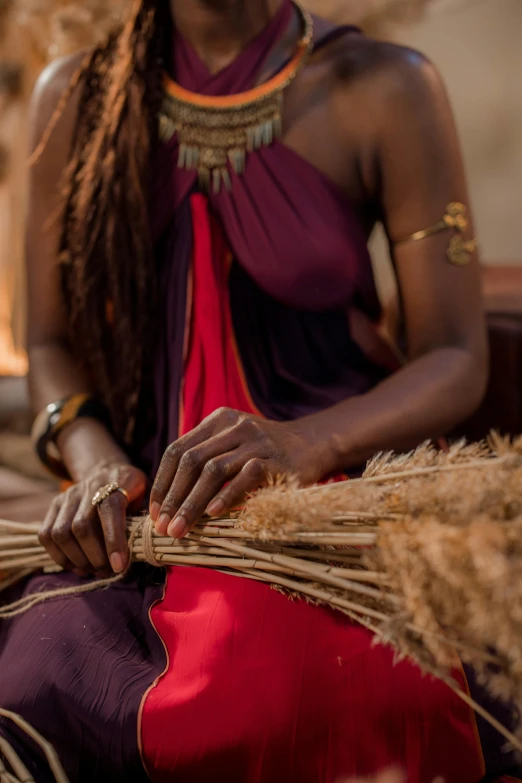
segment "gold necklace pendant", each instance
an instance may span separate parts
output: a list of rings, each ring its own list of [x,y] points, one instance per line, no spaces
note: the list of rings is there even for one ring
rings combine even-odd
[[[282,119],[283,93],[303,67],[313,47],[313,20],[309,13],[296,4],[302,20],[303,33],[293,57],[279,73],[267,82],[243,93],[227,96],[203,96],[185,89],[165,75],[164,80],[165,94],[159,120],[159,129],[161,141],[169,142],[175,134],[179,142],[178,167],[189,170],[197,170],[200,186],[207,191],[212,187],[214,193],[219,192],[222,182],[229,190],[231,183],[228,166],[238,175],[244,172],[247,154],[272,144],[274,140],[282,136]]]

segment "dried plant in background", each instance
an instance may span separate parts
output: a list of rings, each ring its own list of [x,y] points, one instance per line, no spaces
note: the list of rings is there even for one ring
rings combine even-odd
[[[129,4],[129,0],[112,0],[105,2],[98,0],[86,0],[82,2],[71,2],[71,0],[17,0],[12,15],[12,20],[25,42],[26,54],[31,58],[26,63],[30,77],[34,81],[42,67],[52,60],[99,44],[112,29],[119,25]]]
[[[86,0],[82,2],[68,0],[0,0],[0,31],[6,27],[9,15],[11,25],[15,25],[26,42],[26,56],[30,54],[30,60],[27,64],[33,79],[37,74],[38,69],[54,58],[96,45],[122,22],[130,5],[130,0]],[[357,24],[370,32],[384,32],[386,25],[416,20],[421,16],[429,0],[305,0],[304,4],[312,11],[336,22]]]
[[[378,36],[384,36],[389,25],[412,22],[421,18],[430,0],[306,0],[305,4],[310,10],[339,24],[354,24],[359,26],[368,33]]]
[[[97,45],[114,26],[120,23],[129,0],[84,0],[78,3],[67,0],[0,0],[0,65],[6,62],[16,64],[23,72],[23,89],[11,112],[4,113],[0,104],[0,183],[4,185],[0,192],[0,374],[24,374],[28,368],[23,349],[25,338],[24,232],[27,197],[27,173],[26,158],[29,98],[38,75],[52,59]]]
[[[121,23],[130,4],[130,0],[86,0],[82,2],[67,0],[17,0],[15,12],[16,24],[22,26],[38,51],[42,62],[67,53],[99,43],[107,33]],[[314,12],[336,22],[358,24],[370,32],[383,32],[388,24],[413,21],[421,16],[429,0],[305,0],[304,4]],[[12,5],[12,0],[0,0],[6,6]]]
[[[0,352],[2,357],[0,372],[20,374],[26,372],[26,360],[19,352],[23,344],[25,331],[25,312],[23,259],[24,247],[23,237],[26,199],[25,135],[27,131],[29,97],[36,79],[44,67],[55,58],[95,46],[123,22],[131,0],[0,0],[0,63],[7,57],[23,68],[23,88],[15,129],[12,123],[6,128],[0,113],[0,183],[3,177],[10,192],[0,205],[0,212],[8,212],[0,229]],[[313,10],[338,22],[358,24],[371,33],[385,36],[388,23],[413,19],[422,12],[427,0],[310,0],[306,3]],[[14,335],[14,348],[12,342],[11,327]]]
[[[18,210],[19,183],[25,180],[22,148],[16,140],[23,142],[24,135],[20,131],[20,121],[21,109],[24,103],[24,63],[23,50],[18,47],[17,30],[14,24],[15,0],[0,0],[0,374],[25,371],[25,359],[13,350],[11,331],[16,269],[21,269],[21,262],[22,230],[23,213]]]
[[[452,679],[456,649],[463,661],[472,665],[491,693],[522,707],[522,437],[511,443],[492,435],[489,444],[456,444],[444,453],[427,444],[408,455],[381,455],[369,463],[364,478],[302,489],[293,481],[280,481],[252,496],[237,519],[204,520],[181,542],[157,535],[150,519],[129,520],[129,545],[133,561],[162,565],[193,565],[207,567],[270,584],[291,597],[303,596],[310,602],[332,606],[375,633],[376,640],[392,645],[399,656],[409,656],[424,670],[442,679],[522,751],[522,743],[464,694]],[[56,568],[38,542],[38,526],[0,521],[0,567],[9,579],[0,588],[35,569]],[[46,599],[98,589],[109,580],[63,591],[30,595],[0,609],[0,619],[13,617]]]

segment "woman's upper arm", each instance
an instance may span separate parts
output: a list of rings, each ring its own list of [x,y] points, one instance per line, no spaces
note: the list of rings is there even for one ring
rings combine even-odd
[[[78,89],[69,98],[55,125],[43,150],[31,167],[29,174],[28,203],[26,226],[26,249],[28,312],[28,348],[62,340],[66,331],[63,305],[61,295],[58,253],[60,237],[61,185],[63,172],[68,162],[78,108]],[[38,147],[52,120],[74,74],[81,64],[82,56],[76,55],[58,61],[49,66],[39,78],[32,97],[30,111],[30,149],[32,153]]]
[[[376,154],[378,162],[381,207],[398,277],[407,331],[409,357],[413,358],[438,347],[460,347],[471,353],[479,370],[485,368],[486,342],[480,288],[479,264],[476,252],[466,266],[455,266],[448,261],[447,252],[452,233],[447,230],[422,240],[396,245],[401,240],[440,221],[449,202],[461,202],[470,207],[455,124],[444,86],[435,68],[417,53],[393,46],[389,64],[382,71],[380,88],[382,96]],[[466,239],[474,236],[471,220]]]

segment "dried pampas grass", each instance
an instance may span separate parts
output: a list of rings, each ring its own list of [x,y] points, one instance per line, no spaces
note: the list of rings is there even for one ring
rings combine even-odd
[[[407,456],[382,455],[370,462],[362,480],[301,491],[291,484],[262,491],[253,497],[243,513],[243,529],[261,540],[273,538],[276,527],[278,539],[310,536],[331,546],[353,537],[362,568],[386,578],[387,601],[394,595],[399,601],[387,620],[375,623],[374,606],[368,618],[381,639],[394,645],[401,655],[411,656],[425,669],[445,679],[455,661],[454,646],[463,660],[473,666],[494,696],[522,705],[522,438],[510,443],[492,435],[489,444],[455,445],[446,454],[426,445]],[[495,649],[495,666],[487,653]]]
[[[185,540],[177,541],[156,535],[150,519],[129,520],[129,545],[133,561],[162,565],[192,565],[212,568],[241,577],[265,582],[288,595],[335,608],[373,632],[376,640],[393,646],[399,656],[409,656],[424,670],[440,678],[521,751],[522,742],[461,691],[452,677],[457,652],[462,660],[472,666],[491,693],[522,708],[522,437],[511,443],[492,435],[488,444],[457,444],[444,453],[427,444],[408,455],[381,455],[371,461],[361,479],[302,489],[293,481],[280,481],[252,496],[237,519],[203,520]],[[37,540],[38,525],[0,522],[0,567],[11,582],[33,570],[56,568]],[[110,585],[111,581],[86,583],[82,588],[25,597],[13,605],[0,607],[0,619],[13,617],[44,600]]]

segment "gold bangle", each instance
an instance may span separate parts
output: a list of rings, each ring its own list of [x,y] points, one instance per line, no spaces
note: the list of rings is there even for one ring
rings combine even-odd
[[[90,395],[82,392],[50,404],[36,416],[33,425],[31,435],[34,447],[41,462],[52,474],[59,478],[69,478],[69,474],[64,465],[55,443],[57,437],[65,426],[75,420],[80,410],[91,400]]]
[[[42,463],[56,476],[60,478],[69,478],[68,472],[62,461],[56,445],[56,441],[62,430],[77,419],[87,417],[94,418],[109,427],[108,415],[104,407],[98,400],[87,393],[78,393],[49,404],[35,419],[32,430],[32,441],[38,456]]]
[[[471,254],[477,250],[477,239],[465,240],[462,235],[469,225],[467,206],[459,202],[452,202],[447,205],[445,213],[440,221],[428,228],[417,232],[395,243],[396,246],[409,242],[419,241],[447,230],[454,230],[459,233],[451,239],[447,251],[447,258],[452,265],[463,266],[469,262]]]

